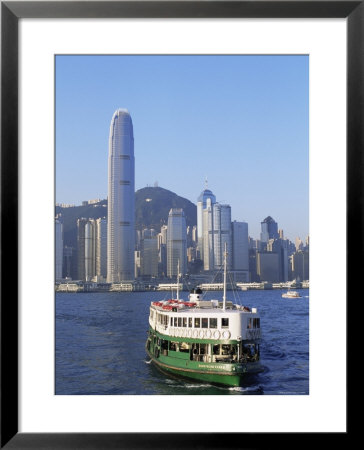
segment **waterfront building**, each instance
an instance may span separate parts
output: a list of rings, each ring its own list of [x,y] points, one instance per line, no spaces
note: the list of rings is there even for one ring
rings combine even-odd
[[[74,259],[75,261],[74,254],[74,247],[67,246],[63,246],[63,271],[62,278],[67,278],[72,279],[76,277],[78,277],[77,276],[74,269]]]
[[[232,266],[232,243],[231,220],[231,206],[218,203],[215,203],[209,197],[206,201],[206,207],[202,210],[203,222],[203,240],[202,238],[203,250],[202,256],[204,271],[220,270],[222,268],[224,259],[224,249],[226,244],[228,254],[227,261],[228,270],[231,270]]]
[[[209,205],[210,209],[216,202],[216,198],[214,194],[213,194],[211,190],[207,189],[207,184],[205,190],[203,190],[198,198],[197,205],[197,246],[203,260],[204,246],[203,241],[205,233],[204,228],[204,216],[203,212]],[[209,269],[204,269],[207,270]]]
[[[141,259],[140,268],[141,266],[140,275],[143,277],[158,277],[158,258],[159,260],[158,243],[157,234],[154,229],[144,229],[142,233],[141,248]]]
[[[82,218],[77,220],[77,250],[78,272],[77,276],[78,280],[90,281],[96,278],[101,280],[106,278],[107,260],[106,248],[107,232],[107,223],[106,218],[92,219]]]
[[[55,279],[56,281],[62,279],[63,273],[63,225],[60,219],[56,218],[55,221]]]
[[[90,219],[85,218],[81,218],[77,220],[77,257],[78,265],[77,280],[86,280],[86,276],[90,280],[94,275],[95,277],[95,272],[92,272],[91,269],[90,264],[85,262],[89,256],[91,252],[90,246],[91,242],[87,242],[90,238]],[[86,226],[88,223],[87,232],[86,234]],[[85,250],[87,246],[87,251]],[[87,265],[87,270],[85,269]]]
[[[187,241],[186,222],[184,212],[181,208],[172,208],[169,212],[167,234],[167,277],[177,277],[177,267],[179,261],[180,272],[182,275],[186,273],[187,269]]]
[[[247,222],[240,222],[234,221],[231,223],[232,237],[232,273],[234,277],[234,281],[249,282],[249,249],[248,226]]]
[[[232,270],[232,244],[231,221],[231,209],[230,205],[215,203],[213,206],[213,250],[214,270],[219,270],[223,267],[224,261],[224,253],[225,245],[226,243],[227,257],[227,269]]]
[[[139,278],[140,277],[141,267],[141,252],[140,250],[136,250],[135,253],[135,278]]]
[[[309,280],[309,252],[307,251],[299,250],[293,254],[291,259],[292,263],[292,274],[293,278],[300,281]]]
[[[257,249],[252,247],[253,248],[249,248],[249,277],[251,282],[258,282],[259,278],[257,274]]]
[[[283,282],[287,282],[288,280],[288,241],[280,239],[270,239],[267,244],[267,251],[277,253],[278,257],[278,261],[279,279],[278,281]]]
[[[164,278],[167,274],[167,245],[163,243],[162,242],[159,246],[158,261],[158,275]]]
[[[210,271],[214,269],[214,254],[213,225],[213,205],[212,201],[209,197],[206,202],[206,207],[202,211],[202,216],[203,218],[202,223],[203,237],[199,241],[202,246],[202,253],[203,267],[205,271]]]
[[[128,111],[124,109],[118,109],[114,114],[111,121],[109,139],[108,176],[108,222],[107,245],[107,280],[111,283],[134,280],[135,223],[135,186],[134,147],[133,126],[131,117]]]
[[[278,254],[273,252],[257,252],[257,260],[256,258],[257,266],[257,274],[261,280],[259,281],[264,281],[268,282],[273,283],[279,282],[279,261]]]
[[[95,229],[96,249],[96,276],[106,279],[107,277],[107,218],[100,218],[96,220],[95,227],[97,228]]]
[[[90,281],[96,274],[96,250],[95,227],[95,220],[93,219],[81,218],[77,220],[77,242],[78,278],[79,280]]]

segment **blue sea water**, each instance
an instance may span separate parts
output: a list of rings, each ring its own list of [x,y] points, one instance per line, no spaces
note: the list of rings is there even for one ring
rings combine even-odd
[[[159,292],[105,293],[56,293],[55,302],[56,316],[55,393],[61,395],[131,395],[166,394],[199,395],[203,394],[224,395],[309,395],[309,289],[299,290],[303,298],[293,299],[281,298],[282,290],[263,290],[238,292],[240,303],[250,307],[257,307],[261,317],[262,338],[261,345],[261,355],[262,373],[247,376],[241,388],[223,387],[171,378],[161,373],[151,363],[145,352],[145,342],[147,337],[149,308],[150,302],[169,297],[170,293]],[[222,291],[206,293],[205,298],[222,298]],[[181,297],[187,299],[188,292],[182,292]],[[228,291],[228,299],[233,300],[233,294]]]

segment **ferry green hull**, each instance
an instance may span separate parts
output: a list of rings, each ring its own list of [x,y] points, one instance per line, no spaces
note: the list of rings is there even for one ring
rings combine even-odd
[[[249,362],[236,362],[232,363],[222,362],[209,362],[202,360],[197,361],[192,359],[190,353],[184,353],[161,349],[157,343],[158,339],[167,341],[208,344],[214,344],[218,342],[212,340],[180,338],[160,334],[150,328],[149,333],[149,337],[146,344],[146,352],[156,366],[163,372],[174,377],[179,377],[214,384],[228,386],[237,387],[242,385],[244,377],[247,373],[257,372],[261,369],[259,361]],[[219,343],[228,344],[236,344],[237,341],[219,341]]]

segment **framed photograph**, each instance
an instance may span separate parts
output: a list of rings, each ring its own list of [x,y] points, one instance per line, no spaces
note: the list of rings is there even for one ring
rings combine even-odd
[[[1,2],[2,57],[1,121],[1,446],[5,448],[162,448],[227,448],[260,446],[273,437],[316,439],[335,433],[338,439],[348,438],[348,300],[359,277],[359,267],[352,262],[353,249],[361,248],[362,214],[363,77],[362,72],[364,6],[361,1],[255,1],[204,1],[20,2]],[[212,288],[206,277],[217,274],[220,292],[207,293],[201,301],[197,287]],[[225,289],[240,287],[243,306],[230,301]],[[259,365],[264,368],[246,382],[246,372]],[[179,280],[183,276],[189,293],[180,293]],[[166,301],[163,285],[176,290]],[[149,206],[159,202],[162,210],[158,216]],[[237,333],[234,321],[238,315],[242,325]],[[235,279],[226,280],[227,268]],[[177,228],[182,238],[171,237]],[[119,245],[122,257],[114,256]]]

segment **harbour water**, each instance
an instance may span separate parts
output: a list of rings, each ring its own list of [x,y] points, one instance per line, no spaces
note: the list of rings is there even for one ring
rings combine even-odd
[[[222,387],[170,378],[158,371],[150,362],[144,350],[148,327],[149,306],[151,301],[170,298],[172,294],[164,292],[77,293],[56,293],[55,298],[56,320],[56,370],[55,393],[59,395],[179,395],[305,395],[309,394],[309,289],[299,289],[302,298],[291,299],[281,298],[282,290],[246,291],[237,293],[240,303],[250,307],[257,307],[261,317],[262,338],[261,345],[261,355],[262,373],[247,376],[243,387],[235,388]],[[221,299],[222,291],[205,293],[205,299]],[[236,302],[233,292],[228,291],[227,298]],[[182,292],[181,297],[187,299],[188,292]]]

